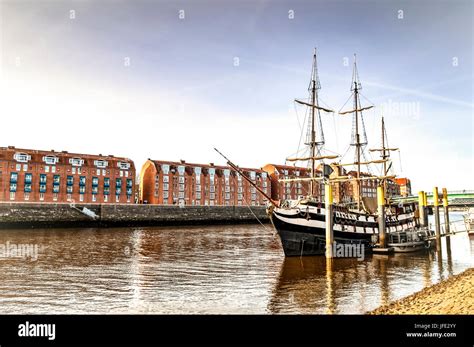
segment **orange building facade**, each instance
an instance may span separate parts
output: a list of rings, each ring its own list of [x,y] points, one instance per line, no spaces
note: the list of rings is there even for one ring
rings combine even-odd
[[[399,187],[400,191],[400,195],[406,197],[406,196],[410,196],[412,195],[411,188],[411,183],[410,179],[406,178],[396,178],[395,181]]]
[[[19,202],[70,202],[93,203],[135,203],[135,167],[133,161],[122,157],[69,153],[65,151],[61,152],[25,149],[10,147],[0,147],[0,201]]]
[[[183,160],[177,162],[153,160],[148,159],[141,169],[140,178],[139,202],[147,204],[210,206],[220,205],[229,206],[250,205],[254,206],[266,204],[266,199],[252,186],[232,168],[224,166],[217,166],[213,164],[203,164],[187,163]],[[270,195],[270,180],[266,172],[260,169],[240,168],[246,176],[267,194]]]

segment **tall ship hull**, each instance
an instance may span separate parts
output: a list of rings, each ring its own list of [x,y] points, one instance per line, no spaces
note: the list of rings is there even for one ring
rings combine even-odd
[[[326,221],[324,204],[320,205],[312,203],[297,202],[294,206],[285,208],[269,207],[269,215],[272,223],[279,235],[285,256],[301,256],[324,255],[326,247]],[[362,245],[366,251],[370,251],[378,242],[379,232],[377,215],[353,212],[343,207],[335,207],[333,214],[333,229],[334,241],[338,244],[353,244]],[[411,231],[418,227],[415,220],[412,206],[406,206],[400,214],[386,216],[386,229],[388,233],[392,232]]]

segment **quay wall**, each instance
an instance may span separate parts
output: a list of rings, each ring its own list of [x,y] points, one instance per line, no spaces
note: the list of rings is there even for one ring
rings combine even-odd
[[[232,224],[243,223],[258,223],[254,213],[262,223],[270,221],[263,206],[250,206],[251,210],[246,206],[189,206],[181,207],[174,205],[141,205],[119,204],[76,204],[74,209],[67,203],[0,203],[0,228],[76,227],[81,226],[88,226],[109,227],[113,226],[180,225]],[[97,217],[94,219],[77,210],[85,207],[95,213]]]

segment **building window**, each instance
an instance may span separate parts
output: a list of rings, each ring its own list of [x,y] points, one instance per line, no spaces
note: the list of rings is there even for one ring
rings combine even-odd
[[[40,193],[39,195],[39,199],[40,201],[44,201],[44,193]]]
[[[15,183],[10,183],[10,192],[16,192],[17,188],[17,184]]]
[[[230,199],[230,193],[226,193],[225,195],[225,199],[228,200]]]
[[[32,174],[30,173],[26,173],[25,176],[25,184],[31,184],[32,182]]]
[[[210,193],[210,199],[213,200],[215,199],[215,193]]]
[[[110,185],[110,178],[104,178],[104,187],[109,187]]]
[[[31,191],[31,184],[25,184],[24,188],[24,192],[26,193],[30,193]]]
[[[18,173],[14,172],[13,171],[10,175],[10,183],[16,183],[18,180]]]
[[[110,187],[104,187],[104,195],[109,195],[110,193]]]
[[[96,195],[92,195],[92,201],[95,202],[96,202]]]
[[[71,170],[72,174],[76,174],[76,168],[74,167],[73,166]]]
[[[10,200],[15,200],[15,192],[10,192]]]
[[[79,188],[79,192],[80,194],[84,194],[85,192],[85,186],[80,186]]]
[[[92,189],[92,194],[97,194],[98,192],[98,187],[97,186],[93,186]]]
[[[98,177],[93,177],[92,180],[92,186],[97,186],[99,182],[99,181]]]
[[[162,164],[161,167],[163,174],[165,174],[165,175],[169,174],[170,169],[170,165],[166,164]]]
[[[70,158],[69,161],[69,163],[73,166],[79,167],[83,165],[84,164],[84,160],[80,158]]]
[[[80,176],[79,183],[80,186],[85,186],[86,182],[86,177],[84,176]]]
[[[169,197],[169,192],[168,191],[164,191],[163,193],[163,197],[164,199],[168,199]]]
[[[116,202],[118,203],[120,200],[120,196],[118,195],[116,195]]]
[[[163,189],[164,191],[168,191],[169,189],[169,184],[168,183],[164,183],[163,185]]]
[[[210,193],[215,193],[215,186],[211,185],[210,188],[209,192],[210,190]]]
[[[106,171],[104,168],[102,171],[102,176],[106,176]]]
[[[196,199],[201,199],[201,194],[202,193],[198,192],[196,194]]]
[[[29,193],[25,193],[24,196],[24,200],[27,201],[29,200],[30,194]]]
[[[163,176],[163,181],[164,183],[168,183],[169,181],[169,176]]]
[[[184,184],[179,184],[179,191],[182,192],[184,191]]]
[[[129,172],[127,171],[123,172],[125,173],[125,177],[128,177],[129,176]]]
[[[185,195],[184,192],[179,192],[178,198],[179,197],[180,199],[184,199]]]
[[[56,172],[56,166],[52,166],[51,168],[51,172],[54,173]]]
[[[67,184],[68,186],[72,186],[74,182],[74,177],[72,176],[67,176]]]
[[[97,169],[96,172],[97,175],[99,176],[101,172],[101,170],[99,169]]]
[[[120,162],[120,160],[117,164],[118,168],[122,170],[126,170],[130,169],[130,163],[124,162]]]
[[[200,192],[201,190],[201,185],[196,185],[196,192]]]
[[[59,162],[59,158],[55,156],[47,155],[49,156],[45,156],[42,158],[45,163],[49,165],[54,165]]]
[[[108,202],[108,195],[104,195],[104,202]]]
[[[84,200],[84,194],[80,194],[79,199],[82,203]]]
[[[108,162],[104,160],[94,160],[94,165],[98,168],[106,168],[108,166]]]
[[[67,201],[71,201],[72,199],[72,194],[67,194]]]
[[[22,168],[21,164],[16,164],[16,169],[17,171],[21,171],[21,166]]]
[[[23,163],[25,163],[31,160],[31,156],[25,153],[15,153],[13,157],[16,161]]]
[[[131,199],[130,196],[127,196],[127,203],[130,203]]]
[[[59,194],[55,193],[53,195],[53,201],[57,201],[58,199],[58,195]]]

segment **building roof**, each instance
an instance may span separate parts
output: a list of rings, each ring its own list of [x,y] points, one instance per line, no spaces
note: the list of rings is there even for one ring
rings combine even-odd
[[[407,178],[395,178],[395,182],[400,185],[406,185],[410,183],[410,180]]]
[[[43,158],[49,156],[57,158],[57,163],[65,165],[69,164],[69,159],[75,158],[79,158],[83,160],[83,166],[88,166],[95,167],[94,160],[106,160],[109,164],[109,168],[111,163],[125,162],[130,164],[130,168],[134,168],[134,163],[131,159],[123,157],[117,157],[113,155],[104,155],[100,154],[96,155],[92,154],[74,153],[69,153],[68,151],[42,150],[19,148],[12,146],[0,147],[0,160],[7,160],[16,161],[15,154],[26,154],[30,157],[28,161],[30,163],[45,163]]]

